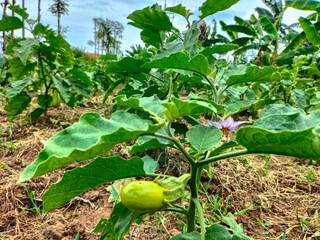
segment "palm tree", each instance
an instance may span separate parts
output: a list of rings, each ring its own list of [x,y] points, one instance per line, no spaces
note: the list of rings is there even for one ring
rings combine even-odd
[[[55,2],[49,7],[49,11],[54,15],[58,17],[58,34],[62,35],[62,28],[60,23],[61,15],[67,15],[69,12],[69,8],[68,10],[69,5],[66,1],[60,0],[52,0]]]

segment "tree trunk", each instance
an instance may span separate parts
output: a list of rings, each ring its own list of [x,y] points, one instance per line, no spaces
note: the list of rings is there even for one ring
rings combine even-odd
[[[25,38],[25,20],[23,17],[23,25],[22,34],[22,38]],[[25,0],[22,0],[22,8],[25,8]]]
[[[2,49],[4,54],[5,53],[6,47],[6,33],[7,32],[3,31],[3,44]],[[3,6],[4,6],[3,15],[6,15],[6,11],[7,7],[9,4],[9,0],[5,0]]]
[[[11,44],[14,38],[14,30],[11,30],[11,37],[10,42]],[[16,0],[12,0],[12,5],[14,6],[16,4]],[[15,14],[12,10],[12,16],[16,15]]]
[[[39,23],[40,23],[41,17],[41,0],[38,0],[38,20],[37,18],[38,22]]]
[[[58,15],[57,13],[58,19],[58,36],[60,34],[61,36],[61,28],[60,21],[61,13],[60,15],[60,10],[58,7]]]
[[[97,28],[96,24],[97,26],[95,19],[94,22],[94,49],[95,57],[97,57],[97,36],[96,33],[97,35],[96,31],[96,26]]]

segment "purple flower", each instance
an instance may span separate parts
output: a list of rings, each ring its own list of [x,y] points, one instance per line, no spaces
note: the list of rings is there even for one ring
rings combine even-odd
[[[226,137],[228,137],[229,133],[233,132],[233,131],[244,123],[246,122],[244,121],[235,122],[233,118],[232,117],[228,117],[228,118],[221,122],[208,121],[208,125],[217,127],[217,128],[221,130]]]

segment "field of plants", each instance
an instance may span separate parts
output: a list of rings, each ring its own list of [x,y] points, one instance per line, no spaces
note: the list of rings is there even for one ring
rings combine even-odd
[[[227,10],[241,0],[206,0],[199,3],[199,16],[194,21],[195,14],[181,4],[165,8],[158,3],[133,12],[128,16],[131,25],[137,28],[144,46],[137,44],[123,54],[116,54],[116,43],[107,46],[99,57],[89,57],[77,53],[64,38],[59,25],[57,32],[39,21],[30,19],[27,9],[5,1],[4,13],[0,22],[0,30],[3,34],[3,52],[0,56],[0,239],[103,240],[108,239],[237,240],[315,240],[320,239],[320,164],[320,19],[320,0],[262,0],[267,8],[256,8],[249,20],[235,16],[233,24],[213,20],[215,13]],[[306,17],[297,17],[297,23],[289,26],[282,22],[288,7],[311,13]],[[33,37],[14,37],[14,30],[22,29],[26,24]],[[172,15],[185,20],[186,29],[182,31],[173,25]],[[100,41],[113,39],[110,34]],[[101,24],[113,22],[97,19]],[[6,8],[15,14],[6,15]]]

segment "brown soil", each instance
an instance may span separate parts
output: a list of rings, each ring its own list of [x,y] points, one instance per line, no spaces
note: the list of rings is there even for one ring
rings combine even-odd
[[[255,239],[280,239],[285,231],[287,239],[307,240],[320,239],[320,218],[318,213],[320,201],[320,169],[319,165],[314,166],[313,180],[305,181],[312,163],[310,160],[301,160],[289,157],[271,155],[267,167],[264,167],[266,156],[250,155],[218,162],[213,167],[216,172],[208,188],[208,197],[202,194],[201,199],[206,205],[204,212],[209,224],[217,220],[219,215],[212,205],[212,195],[222,199],[218,205],[227,212],[238,213],[235,217],[238,223],[241,223],[246,234]],[[32,123],[28,123],[20,116],[13,124],[7,121],[3,107],[0,107],[0,231],[0,239],[20,239],[31,240],[54,239],[73,240],[79,231],[80,239],[97,240],[99,235],[91,231],[102,217],[107,218],[111,213],[113,204],[108,202],[109,193],[104,185],[81,195],[70,202],[58,208],[40,216],[33,210],[26,210],[33,208],[25,188],[16,183],[25,166],[31,163],[36,157],[43,147],[42,141],[47,140],[66,126],[65,122],[73,123],[78,120],[81,114],[89,110],[85,107],[79,107],[73,110],[62,107],[50,110],[47,120],[38,120]],[[133,226],[125,239],[167,239],[182,232],[186,220],[179,218],[173,214],[164,212],[160,215],[152,216],[145,219],[142,224]],[[50,186],[61,178],[66,168],[34,179],[24,183],[30,192],[34,191],[37,206],[41,206],[41,196]],[[181,157],[176,151],[170,150],[168,173],[175,175],[188,171],[187,167],[180,161]],[[86,105],[103,115],[109,110],[93,102]],[[127,151],[118,145],[115,151],[126,157]],[[209,178],[204,172],[202,180],[206,188]],[[72,168],[80,164],[74,164],[66,169]]]

